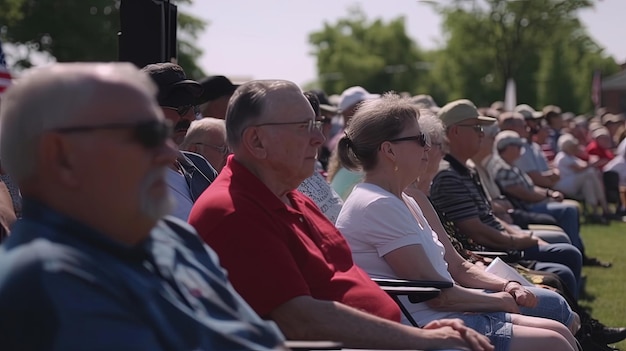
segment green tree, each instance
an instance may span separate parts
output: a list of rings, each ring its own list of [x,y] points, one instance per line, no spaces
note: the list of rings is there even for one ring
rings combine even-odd
[[[441,60],[435,70],[451,98],[467,97],[482,105],[502,99],[507,79],[512,78],[517,82],[518,101],[535,105],[547,102],[575,108],[581,108],[576,101],[582,99],[584,81],[571,77],[581,71],[581,65],[590,63],[586,56],[593,55],[594,49],[588,44],[592,43],[577,18],[577,10],[593,6],[593,0],[548,0],[534,1],[480,0],[469,2],[456,0],[443,4],[432,5],[444,16],[443,28],[447,41]],[[570,44],[586,36],[586,44],[577,48],[583,50],[583,56],[575,53]],[[563,92],[567,88],[572,92]]]
[[[17,52],[18,57],[13,57],[17,70],[32,66],[33,52],[47,52],[59,62],[74,61],[115,61],[118,55],[118,39],[117,34],[120,28],[119,9],[121,0],[65,0],[61,1],[39,0],[0,0],[0,21],[3,25],[0,32],[2,40],[16,45],[20,48]],[[196,39],[198,35],[206,26],[205,22],[190,15],[179,12],[178,18],[179,36],[179,62],[192,77],[202,77],[204,72],[194,63],[201,54],[201,50],[191,44],[190,40]],[[189,3],[193,0],[179,0],[179,2]]]
[[[415,42],[407,36],[403,17],[397,18],[386,23],[379,19],[372,21],[368,20],[362,10],[357,6],[350,9],[347,18],[340,19],[334,24],[324,23],[323,29],[310,34],[309,40],[313,47],[313,53],[317,58],[317,64],[320,87],[330,93],[339,93],[352,85],[360,85],[373,92],[384,92],[389,90],[415,92],[424,73],[420,70],[421,54]]]
[[[561,34],[552,36],[551,44],[544,50],[538,75],[537,88],[538,94],[537,99],[539,106],[557,103],[566,111],[583,112],[592,112],[593,108],[591,98],[591,82],[594,71],[599,70],[605,75],[609,75],[619,71],[619,65],[600,48],[587,34],[578,20],[572,20],[569,27],[564,26],[560,28]]]

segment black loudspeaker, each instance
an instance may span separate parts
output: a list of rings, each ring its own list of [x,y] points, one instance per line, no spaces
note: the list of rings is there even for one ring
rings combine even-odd
[[[148,64],[162,62],[169,62],[177,58],[176,32],[177,28],[177,8],[167,0],[122,0],[120,7],[120,31],[118,40],[119,48],[119,61],[128,61],[141,68]]]

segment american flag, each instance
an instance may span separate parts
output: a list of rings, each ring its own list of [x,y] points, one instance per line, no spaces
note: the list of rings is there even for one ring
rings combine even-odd
[[[12,78],[9,71],[8,71],[3,50],[2,49],[2,44],[0,41],[0,95],[2,95],[6,89],[7,88],[11,85],[11,82]]]

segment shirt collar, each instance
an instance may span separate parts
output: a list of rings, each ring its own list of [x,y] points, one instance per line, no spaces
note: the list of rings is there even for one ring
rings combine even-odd
[[[237,186],[241,186],[241,190],[249,194],[254,194],[255,200],[262,204],[263,207],[274,210],[285,209],[289,210],[290,208],[284,203],[255,175],[247,168],[236,160],[232,154],[228,159],[226,165],[220,174],[226,171],[225,176],[230,176],[231,179],[237,183]],[[295,205],[294,193],[295,189],[288,192],[287,196],[292,202]]]
[[[65,242],[70,243],[78,241],[89,246],[92,246],[124,259],[135,260],[143,260],[148,254],[147,248],[152,239],[148,239],[143,242],[133,246],[127,245],[114,240],[99,231],[84,224],[67,215],[63,214],[48,206],[32,198],[23,198],[23,217],[16,224],[16,231],[22,236],[21,241],[28,241],[43,237],[56,242]],[[20,222],[31,223],[44,227],[48,230],[35,231],[27,230],[17,230],[19,226],[21,226]]]
[[[455,158],[450,154],[446,154],[444,157],[444,161],[445,159],[449,164],[451,168],[452,168],[459,173],[465,175],[470,175],[471,173],[470,169],[466,167],[467,166],[463,164]]]

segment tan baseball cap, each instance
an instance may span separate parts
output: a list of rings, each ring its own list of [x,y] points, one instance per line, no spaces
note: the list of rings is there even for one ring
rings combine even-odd
[[[439,110],[438,115],[439,118],[446,127],[453,125],[468,119],[477,118],[481,123],[488,124],[496,122],[496,118],[487,117],[481,115],[476,107],[470,100],[464,99],[453,101],[447,104]]]

